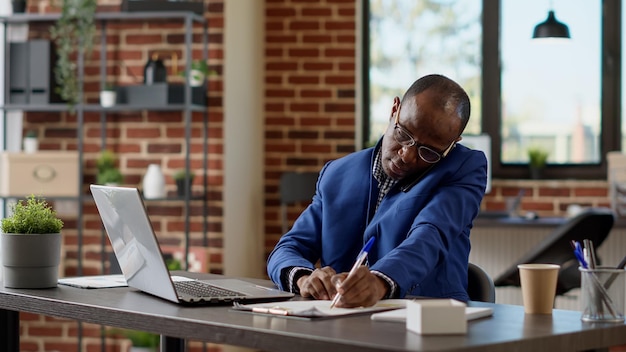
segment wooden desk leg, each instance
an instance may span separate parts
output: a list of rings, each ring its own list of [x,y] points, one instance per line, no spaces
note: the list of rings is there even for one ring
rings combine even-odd
[[[185,343],[184,339],[172,337],[161,335],[160,340],[160,352],[183,352],[185,349]]]
[[[0,351],[15,352],[19,352],[19,341],[20,337],[19,332],[19,312],[15,311],[0,309],[0,328],[0,338]]]

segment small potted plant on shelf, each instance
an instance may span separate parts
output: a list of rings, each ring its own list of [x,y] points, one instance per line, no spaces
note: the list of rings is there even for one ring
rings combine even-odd
[[[177,195],[181,197],[185,196],[185,188],[188,184],[188,188],[191,192],[191,186],[192,186],[195,175],[192,171],[186,172],[188,171],[184,169],[180,169],[173,174],[173,178],[176,184],[177,188]]]
[[[113,85],[109,84],[106,84],[102,91],[100,91],[100,103],[102,107],[111,107],[115,105],[116,103],[117,96],[116,91]]]
[[[63,227],[63,221],[58,218],[56,213],[44,199],[32,195],[26,199],[17,201],[11,208],[11,215],[1,221],[1,255],[3,268],[4,286],[14,288],[48,288],[57,286],[58,274],[58,268],[60,263],[62,238],[60,232]]]
[[[531,177],[531,179],[540,179],[542,170],[545,168],[547,161],[548,156],[548,152],[541,148],[537,147],[532,147],[527,150],[529,161],[529,166]]]
[[[75,61],[75,52],[79,55],[89,55],[92,51],[96,27],[94,19],[97,6],[97,0],[65,0],[61,2],[61,13],[60,17],[50,29],[50,33],[55,45],[57,57],[54,69],[55,80],[58,84],[57,91],[63,100],[67,101],[72,111],[79,102],[82,88],[78,78],[77,65]]]
[[[117,157],[115,153],[109,150],[103,150],[100,154],[96,162],[97,169],[96,182],[97,184],[106,185],[118,185],[123,182],[123,176],[120,171],[116,165],[117,161]]]
[[[189,82],[189,85],[193,87],[198,87],[203,85],[206,77],[213,72],[209,70],[207,62],[203,60],[194,60],[191,62],[191,66],[190,73],[188,78]],[[188,72],[183,71],[179,73],[181,76],[186,77]]]
[[[27,5],[27,0],[12,0],[12,7],[13,13],[23,13],[26,11]]]
[[[38,151],[38,145],[39,147],[38,141],[37,134],[35,130],[28,130],[25,135],[23,141],[23,149],[25,153],[34,153]]]

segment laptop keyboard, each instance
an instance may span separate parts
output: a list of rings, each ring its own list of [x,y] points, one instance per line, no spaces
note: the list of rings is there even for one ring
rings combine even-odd
[[[246,295],[239,292],[234,291],[214,286],[204,282],[198,281],[176,281],[174,283],[176,290],[179,294],[183,293],[191,296],[200,297],[241,297]]]

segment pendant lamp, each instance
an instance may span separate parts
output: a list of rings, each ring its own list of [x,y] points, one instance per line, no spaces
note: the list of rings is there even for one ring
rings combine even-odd
[[[547,19],[543,22],[535,26],[533,35],[533,39],[544,38],[564,38],[569,39],[570,35],[569,30],[567,25],[557,20],[553,10],[550,10]]]

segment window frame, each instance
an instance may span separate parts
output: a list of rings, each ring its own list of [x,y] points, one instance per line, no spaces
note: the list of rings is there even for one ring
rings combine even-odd
[[[549,164],[542,173],[542,178],[551,179],[565,179],[569,178],[584,179],[605,179],[607,174],[607,164],[605,156],[610,151],[621,150],[621,37],[621,0],[602,0],[601,87],[601,113],[600,164]],[[482,131],[490,135],[492,140],[492,177],[501,179],[528,178],[528,166],[524,164],[502,164],[501,159],[501,139],[500,135],[501,127],[501,81],[500,30],[500,0],[483,0],[483,63],[482,67],[483,75],[482,97],[483,113],[481,124]],[[487,97],[499,97],[495,99]]]
[[[601,107],[600,164],[549,164],[542,172],[542,179],[607,179],[607,167],[606,154],[610,151],[621,151],[621,66],[622,62],[621,45],[621,0],[602,0],[601,75]],[[482,110],[481,131],[491,136],[491,172],[493,178],[504,179],[529,179],[528,164],[503,164],[501,160],[501,68],[502,64],[500,42],[500,0],[482,0],[482,91],[481,96]],[[363,49],[362,86],[364,100],[363,104],[362,145],[366,145],[369,132],[369,7],[369,0],[363,0],[363,34],[361,45]]]

